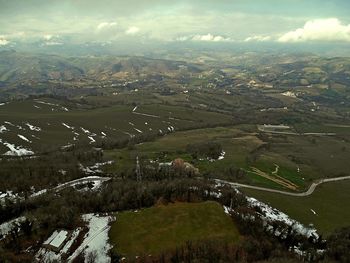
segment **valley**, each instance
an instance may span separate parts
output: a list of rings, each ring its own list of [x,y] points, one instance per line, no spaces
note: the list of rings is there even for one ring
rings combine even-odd
[[[348,186],[350,176],[347,161],[350,157],[350,111],[348,81],[350,61],[345,58],[328,59],[312,56],[280,55],[265,63],[266,55],[246,54],[242,57],[231,55],[222,60],[222,54],[213,52],[211,59],[197,60],[205,54],[197,54],[196,59],[174,54],[172,60],[139,57],[87,58],[37,55],[36,60],[16,52],[0,52],[1,61],[13,60],[13,63],[28,63],[28,68],[20,67],[22,71],[9,71],[6,63],[1,63],[0,144],[0,199],[1,209],[0,233],[1,251],[7,258],[38,262],[91,260],[106,263],[110,259],[143,262],[162,258],[185,257],[192,253],[208,257],[203,251],[214,251],[227,254],[229,259],[242,255],[252,261],[260,257],[247,249],[252,243],[260,250],[273,243],[277,252],[302,258],[308,256],[318,259],[324,256],[325,240],[338,228],[347,226]],[[254,243],[260,234],[264,242]]]

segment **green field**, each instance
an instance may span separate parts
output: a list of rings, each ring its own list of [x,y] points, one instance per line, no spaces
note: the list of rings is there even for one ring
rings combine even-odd
[[[196,166],[202,175],[208,175],[212,177],[252,184],[265,187],[303,192],[306,190],[313,181],[321,178],[343,176],[348,174],[347,160],[349,156],[350,143],[335,136],[316,136],[274,135],[261,139],[255,131],[257,126],[251,125],[236,125],[238,126],[209,128],[175,132],[159,138],[154,141],[146,142],[136,145],[131,149],[118,149],[105,151],[105,157],[116,161],[108,172],[118,172],[133,169],[137,155],[143,160],[145,165],[150,161],[168,162],[180,157]],[[211,162],[205,159],[193,159],[186,149],[189,144],[209,141],[219,143],[225,153],[224,159]],[[278,176],[297,186],[296,189],[288,188],[253,172],[254,167],[271,176]],[[241,168],[247,170],[247,176],[243,178],[236,178],[230,174],[230,168]],[[275,167],[279,166],[278,173],[274,175]],[[261,148],[264,144],[269,146]]]
[[[350,193],[350,180],[323,184],[317,187],[315,191],[311,196],[303,197],[295,197],[249,189],[240,189],[249,196],[254,197],[286,213],[292,218],[297,220],[306,225],[313,224],[318,231],[324,235],[328,235],[337,228],[350,225],[350,211],[349,207]],[[316,215],[311,211],[311,209],[315,211]]]
[[[237,242],[239,238],[239,233],[234,223],[229,216],[224,213],[222,206],[215,202],[204,202],[202,203],[177,203],[144,209],[136,212],[132,211],[123,212],[117,215],[117,219],[112,225],[110,232],[110,241],[117,253],[127,257],[131,257],[151,254],[156,255],[164,251],[175,249],[177,247],[183,245],[188,241],[220,240],[227,242]]]

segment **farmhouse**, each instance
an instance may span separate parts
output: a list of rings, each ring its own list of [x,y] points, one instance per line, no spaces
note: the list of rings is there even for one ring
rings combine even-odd
[[[64,230],[58,230],[60,231],[55,230],[52,234],[43,244],[44,247],[55,252],[59,252],[63,247],[70,236],[70,234],[68,231]]]

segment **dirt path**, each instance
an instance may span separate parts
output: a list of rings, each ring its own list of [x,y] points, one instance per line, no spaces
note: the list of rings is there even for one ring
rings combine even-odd
[[[279,190],[272,189],[263,187],[260,187],[232,182],[231,182],[219,179],[215,179],[216,183],[228,184],[234,187],[240,187],[247,188],[269,192],[282,194],[291,196],[302,197],[308,196],[312,194],[315,190],[318,185],[325,183],[339,181],[346,180],[350,180],[350,176],[343,176],[345,177],[341,177],[322,179],[317,181],[311,184],[310,188],[305,192],[299,193],[295,193]]]
[[[272,175],[269,174],[262,171],[255,167],[250,167],[251,169],[252,170],[248,172],[250,172],[267,179],[272,181],[280,185],[292,190],[296,190],[298,187],[297,185],[286,179],[276,174]],[[277,173],[279,168],[280,167],[276,166],[276,170],[274,171]],[[277,168],[278,167],[278,170]]]

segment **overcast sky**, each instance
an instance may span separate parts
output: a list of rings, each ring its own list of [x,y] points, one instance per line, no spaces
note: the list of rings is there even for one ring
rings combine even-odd
[[[60,45],[66,42],[81,43],[94,41],[98,42],[115,41],[132,41],[137,40],[148,41],[187,41],[226,42],[262,42],[267,41],[284,43],[295,42],[350,42],[350,0],[194,0],[113,0],[0,0],[0,45],[7,45],[12,42],[27,41],[42,41],[50,45]]]

